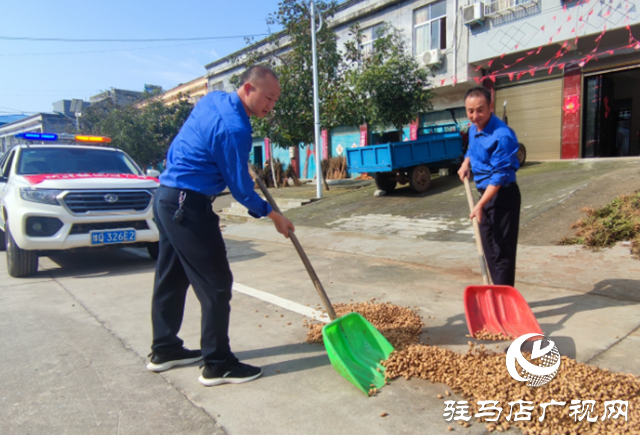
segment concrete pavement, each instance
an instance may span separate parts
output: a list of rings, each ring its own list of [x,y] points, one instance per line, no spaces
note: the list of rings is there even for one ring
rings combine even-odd
[[[248,384],[203,388],[197,381],[200,369],[194,365],[155,375],[144,369],[150,341],[149,302],[153,277],[153,264],[142,250],[126,250],[85,255],[64,255],[42,260],[42,271],[33,279],[13,280],[0,270],[2,357],[0,422],[13,433],[193,433],[270,434],[328,433],[346,434],[447,433],[442,401],[436,397],[448,387],[417,380],[396,380],[376,397],[368,398],[334,372],[321,345],[303,344],[306,332],[302,327],[302,316],[236,292],[232,304],[231,338],[234,350],[241,359],[264,367],[264,378]],[[298,234],[333,302],[365,301],[375,297],[405,306],[417,306],[425,319],[423,342],[465,352],[467,333],[461,297],[464,286],[478,282],[473,245],[412,240],[404,237],[371,235],[298,227]],[[639,374],[638,349],[640,319],[637,294],[640,284],[637,261],[626,258],[624,249],[594,253],[573,247],[554,247],[551,253],[543,247],[521,248],[521,258],[530,260],[532,271],[519,271],[518,287],[529,302],[544,331],[555,339],[562,354],[603,367]],[[280,238],[266,222],[227,226],[225,235],[236,282],[303,304],[317,305],[317,296],[290,242]],[[189,347],[199,346],[199,305],[190,292],[181,336]],[[484,425],[475,423],[465,433],[485,433]],[[550,282],[537,268],[559,278]],[[602,265],[598,270],[588,270],[596,261]],[[570,263],[574,272],[561,274]]]

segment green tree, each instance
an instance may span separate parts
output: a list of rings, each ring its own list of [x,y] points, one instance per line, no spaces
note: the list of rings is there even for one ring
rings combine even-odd
[[[365,52],[361,49],[364,36],[358,24],[350,29],[351,39],[345,43],[344,74],[347,87],[353,90],[352,96],[354,105],[360,107],[363,120],[374,128],[379,129],[391,127],[400,130],[416,118],[419,114],[432,110],[431,71],[419,65],[411,53],[407,40],[399,30],[390,25],[386,24],[377,30],[378,34],[373,43],[373,49],[369,52]]]
[[[255,63],[269,64],[279,76],[282,90],[280,98],[274,110],[264,119],[251,119],[255,135],[268,137],[279,146],[284,148],[301,143],[308,144],[314,142],[313,83],[310,8],[308,0],[283,0],[279,5],[278,11],[268,16],[268,25],[283,27],[283,31],[269,37],[261,47],[265,48],[250,49],[244,57],[236,59],[237,63],[250,67]],[[315,5],[318,12],[322,15],[324,24],[316,36],[317,48],[321,129],[329,129],[342,125],[350,125],[359,123],[358,113],[345,98],[346,88],[340,69],[342,57],[337,45],[337,35],[328,22],[336,11],[336,2],[317,1]],[[239,75],[233,81],[236,86],[239,82]]]
[[[171,143],[190,114],[194,106],[186,98],[182,97],[174,105],[166,106],[160,101],[149,99],[144,107],[128,106],[116,106],[110,99],[89,107],[83,114],[80,125],[83,134],[101,135],[112,138],[111,146],[121,149],[131,156],[140,166],[145,167],[150,164],[156,164],[164,159]]]

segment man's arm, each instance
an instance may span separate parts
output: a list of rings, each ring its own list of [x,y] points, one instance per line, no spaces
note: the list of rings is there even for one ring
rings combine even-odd
[[[470,219],[476,217],[479,223],[481,222],[483,213],[483,208],[497,193],[501,187],[500,185],[489,185],[486,189],[480,200],[476,205],[470,215]]]
[[[233,196],[237,200],[248,209],[250,215],[257,218],[267,216],[273,221],[277,231],[288,238],[288,229],[295,231],[293,224],[285,217],[273,210],[272,207],[257,194],[254,189],[254,182],[251,178],[248,171],[249,152],[244,150],[249,148],[235,140],[235,135],[227,135],[222,141],[222,160],[216,159],[219,165],[219,168],[228,187]]]
[[[470,176],[470,158],[466,156],[458,172],[459,178],[460,176],[461,181],[464,181],[465,178],[469,178]]]

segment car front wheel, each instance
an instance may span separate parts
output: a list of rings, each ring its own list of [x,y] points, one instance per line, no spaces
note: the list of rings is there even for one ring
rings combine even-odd
[[[9,275],[16,278],[35,275],[37,273],[38,265],[38,252],[36,251],[23,250],[17,245],[11,234],[8,224],[6,224],[5,239],[7,266]]]

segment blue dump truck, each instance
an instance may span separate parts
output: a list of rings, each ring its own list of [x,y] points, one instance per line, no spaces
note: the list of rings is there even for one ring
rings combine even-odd
[[[373,175],[378,189],[388,191],[395,189],[396,185],[409,183],[410,187],[416,192],[421,193],[429,189],[431,181],[431,171],[437,172],[440,168],[449,168],[462,162],[463,154],[463,138],[456,123],[449,123],[423,127],[418,130],[418,139],[410,141],[389,143],[348,149],[346,150],[347,166],[350,172],[368,173]]]

